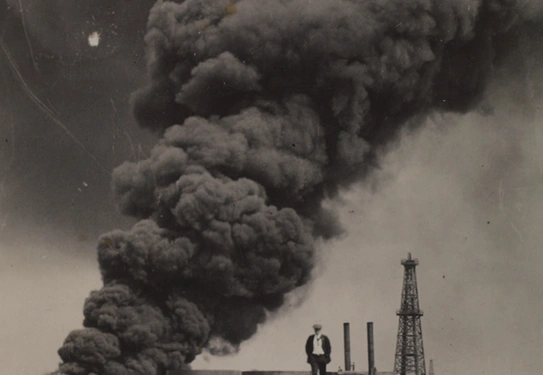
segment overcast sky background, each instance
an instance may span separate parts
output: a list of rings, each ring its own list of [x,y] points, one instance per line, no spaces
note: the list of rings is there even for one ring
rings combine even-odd
[[[374,321],[376,366],[378,370],[393,370],[403,267],[399,263],[410,252],[421,261],[417,271],[427,365],[432,357],[436,374],[540,374],[543,367],[543,324],[540,317],[543,310],[543,230],[543,137],[540,90],[543,83],[537,51],[528,50],[524,56],[512,56],[507,69],[497,71],[481,110],[466,114],[435,114],[416,132],[406,133],[382,155],[382,169],[363,184],[342,194],[342,199],[327,203],[338,208],[347,231],[342,239],[320,244],[323,260],[317,269],[314,283],[301,292],[292,296],[292,303],[264,325],[253,339],[243,344],[238,355],[222,358],[201,355],[192,367],[273,370],[307,370],[303,346],[315,320],[321,322],[333,345],[331,370],[343,365],[342,322],[351,322],[352,357],[357,369],[367,369],[366,322]],[[111,198],[109,171],[123,161],[143,158],[156,138],[137,127],[128,112],[128,95],[145,80],[142,34],[151,0],[130,11],[118,6],[75,9],[55,0],[56,9],[42,7],[37,0],[25,2],[26,26],[12,9],[19,2],[0,0],[0,29],[5,50],[0,51],[0,293],[0,353],[1,373],[6,375],[43,374],[56,368],[59,359],[56,352],[70,330],[81,327],[83,303],[89,292],[102,286],[94,250],[97,236],[114,228],[128,229],[134,221],[119,216]],[[107,29],[107,38],[96,48],[89,47],[86,37],[96,28]],[[30,97],[34,94],[53,111],[56,122]],[[112,32],[109,13],[117,12],[119,22]],[[523,63],[523,73],[511,79],[511,72]]]

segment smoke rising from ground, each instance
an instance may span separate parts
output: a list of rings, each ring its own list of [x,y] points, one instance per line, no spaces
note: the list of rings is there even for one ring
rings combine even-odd
[[[206,348],[217,354],[233,350],[254,334],[268,313],[282,306],[285,295],[308,282],[317,257],[314,241],[336,237],[342,230],[334,213],[322,207],[322,201],[359,180],[373,168],[375,151],[395,138],[402,124],[433,109],[468,110],[478,102],[496,58],[522,17],[522,8],[515,1],[347,1],[265,0],[255,1],[189,0],[182,2],[159,2],[151,9],[146,37],[149,77],[148,85],[133,95],[133,112],[142,125],[164,135],[146,160],[122,164],[113,172],[113,189],[122,212],[142,220],[129,231],[115,231],[102,235],[97,252],[105,287],[91,294],[84,304],[85,328],[71,333],[58,351],[63,361],[58,373],[69,375],[101,375],[164,374],[166,370],[182,368]]]

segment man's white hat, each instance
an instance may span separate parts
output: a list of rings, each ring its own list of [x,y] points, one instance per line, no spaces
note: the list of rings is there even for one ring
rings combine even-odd
[[[316,329],[322,329],[322,325],[317,323],[313,325],[313,328]]]

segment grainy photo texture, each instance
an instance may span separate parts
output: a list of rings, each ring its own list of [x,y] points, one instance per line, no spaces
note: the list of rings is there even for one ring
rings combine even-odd
[[[543,126],[543,1],[522,0],[170,0],[148,1],[0,0],[0,373],[8,375],[240,375],[347,374],[366,375],[541,374],[543,342]]]

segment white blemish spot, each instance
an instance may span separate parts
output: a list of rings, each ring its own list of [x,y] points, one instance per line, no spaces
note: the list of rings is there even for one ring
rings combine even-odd
[[[97,32],[93,32],[93,33],[89,35],[88,40],[89,45],[92,47],[96,47],[99,45],[100,39],[100,34]]]

